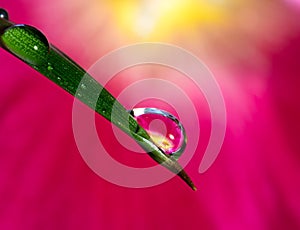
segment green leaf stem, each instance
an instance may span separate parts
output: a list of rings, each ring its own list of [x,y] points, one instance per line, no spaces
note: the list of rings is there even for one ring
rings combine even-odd
[[[47,38],[37,29],[31,26],[21,24],[17,25],[0,16],[0,46],[42,74],[91,108],[118,127],[137,141],[137,142],[148,154],[154,160],[182,178],[194,191],[196,187],[177,161],[173,158],[167,155],[153,143],[147,132],[138,124],[133,116],[129,114],[125,108],[102,86],[76,63],[48,42]],[[98,98],[96,104],[90,98]],[[81,87],[80,93],[77,89]],[[112,114],[112,107],[114,111]]]

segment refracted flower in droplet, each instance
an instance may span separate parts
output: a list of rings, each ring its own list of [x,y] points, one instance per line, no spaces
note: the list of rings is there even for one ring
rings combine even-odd
[[[134,116],[138,123],[140,125],[146,130],[155,144],[160,148],[167,154],[172,155],[177,160],[183,152],[186,146],[186,142],[187,140],[185,130],[183,126],[177,118],[171,114],[165,111],[159,109],[153,108],[135,108],[130,112]]]

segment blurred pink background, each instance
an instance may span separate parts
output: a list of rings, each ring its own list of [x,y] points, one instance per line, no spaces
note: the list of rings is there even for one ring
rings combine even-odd
[[[33,25],[40,29],[50,41],[87,69],[103,55],[122,46],[144,41],[165,42],[177,45],[197,55],[213,72],[222,90],[227,108],[227,131],[222,150],[213,166],[204,174],[198,174],[198,168],[209,138],[210,128],[209,112],[204,100],[197,93],[190,95],[198,109],[200,117],[201,135],[197,152],[186,168],[199,190],[193,193],[177,176],[160,186],[141,189],[123,188],[105,181],[92,172],[82,159],[75,142],[72,129],[72,113],[73,97],[5,51],[0,49],[1,86],[0,102],[0,229],[300,229],[300,156],[299,133],[300,101],[300,2],[295,0],[239,1],[234,0],[212,1],[142,1],[58,0],[48,1],[2,0],[0,7],[8,9],[11,21]],[[102,133],[109,124],[98,115],[97,124],[111,154],[128,165],[155,165],[148,157],[125,152],[116,144],[113,136]],[[134,79],[146,77],[146,74],[134,70],[107,85],[109,89],[115,96]],[[195,93],[193,86],[182,82],[184,88]],[[158,106],[146,102],[142,105]],[[158,69],[154,74],[160,77]],[[188,127],[194,124],[183,124]]]

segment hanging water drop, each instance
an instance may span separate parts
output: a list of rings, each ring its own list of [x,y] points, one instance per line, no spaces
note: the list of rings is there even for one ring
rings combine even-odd
[[[0,18],[2,18],[8,20],[9,18],[8,12],[4,9],[0,8]]]
[[[49,52],[50,46],[46,37],[38,30],[33,27],[26,25],[21,24],[15,25],[10,27],[6,29],[1,37],[2,43],[8,50],[24,61],[30,64],[35,65],[40,65],[47,61],[48,54]]]
[[[177,118],[171,114],[165,111],[154,108],[134,108],[130,113],[134,116],[140,126],[141,126],[147,131],[153,142],[167,154],[172,155],[177,160],[183,152],[185,148],[187,139],[185,131],[183,126]]]

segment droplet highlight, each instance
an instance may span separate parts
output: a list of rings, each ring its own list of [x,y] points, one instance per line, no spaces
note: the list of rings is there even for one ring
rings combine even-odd
[[[24,61],[30,64],[35,65],[40,65],[47,62],[47,58],[50,50],[50,46],[46,37],[38,30],[33,27],[27,25],[20,24],[13,26],[6,29],[1,37],[2,43],[9,51]]]
[[[82,89],[86,89],[87,88],[86,85],[82,83],[81,86]]]
[[[137,122],[142,127],[147,131],[153,142],[167,154],[172,155],[176,160],[180,157],[184,150],[186,146],[186,142],[187,140],[185,130],[183,126],[177,118],[171,114],[163,110],[158,109],[154,108],[135,108],[129,112],[133,115]]]
[[[8,12],[4,9],[0,8],[0,18],[2,18],[8,20],[9,20],[9,16]]]

